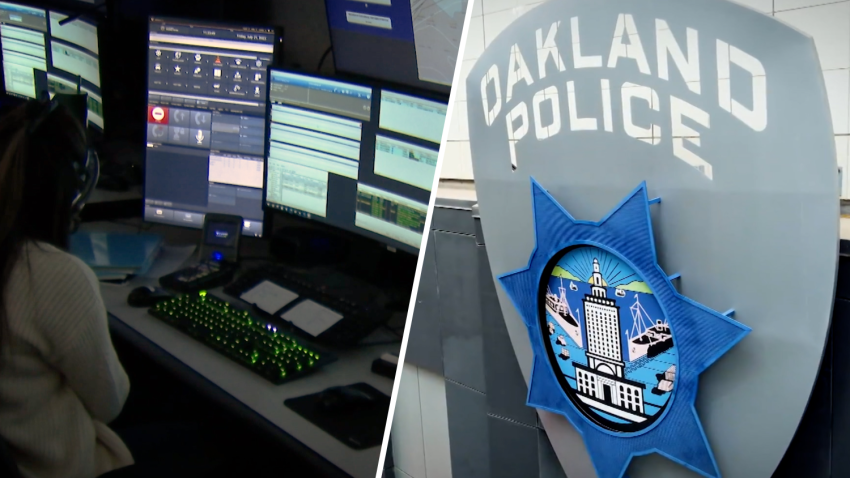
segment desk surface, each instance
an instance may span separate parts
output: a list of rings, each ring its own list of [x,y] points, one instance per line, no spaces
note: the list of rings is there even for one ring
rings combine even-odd
[[[126,191],[116,192],[118,191],[108,191],[100,189],[95,189],[92,193],[91,197],[87,202],[87,204],[93,204],[138,199],[142,199],[142,190],[141,186],[132,186]]]
[[[278,386],[272,384],[146,313],[146,309],[129,307],[126,303],[127,294],[135,287],[155,284],[155,279],[139,277],[124,285],[102,284],[102,295],[111,317],[127,326],[243,404],[258,416],[293,438],[350,476],[357,478],[375,477],[380,453],[380,447],[359,451],[349,448],[289,409],[283,403],[286,399],[319,392],[329,387],[364,382],[389,395],[392,391],[393,380],[371,373],[371,363],[383,353],[399,353],[400,344],[370,346],[343,352],[334,352],[339,356],[339,360],[306,377]],[[167,243],[170,236],[183,236],[185,245],[186,230],[165,227],[157,227],[156,232],[165,234]],[[95,223],[86,225],[87,230],[121,230],[122,225]],[[221,292],[220,288],[208,292],[234,303],[235,307],[246,307]],[[199,231],[190,231],[198,235]]]

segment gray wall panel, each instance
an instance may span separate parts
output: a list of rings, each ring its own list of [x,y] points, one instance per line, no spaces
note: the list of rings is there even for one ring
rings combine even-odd
[[[474,223],[471,217],[471,208],[454,208],[435,206],[433,213],[433,217],[431,227],[432,230],[437,230],[458,233],[468,235],[475,235],[475,229]]]
[[[443,359],[440,329],[440,308],[437,281],[434,240],[433,234],[429,234],[421,272],[415,308],[415,320],[412,320],[405,360],[406,362],[426,369],[443,376]]]
[[[460,478],[487,478],[491,477],[489,463],[490,449],[488,435],[488,418],[486,412],[486,397],[481,393],[462,386],[450,381],[446,381],[446,395],[449,436],[451,446],[452,476]]]
[[[566,478],[562,467],[544,430],[538,429],[537,433],[538,439],[539,478]]]
[[[512,352],[512,347],[502,315],[488,263],[485,247],[478,246],[481,309],[484,335],[485,373],[489,413],[506,418],[534,427],[538,426],[537,415],[533,408],[526,406],[527,393],[528,389],[516,359]]]
[[[477,246],[474,237],[440,232],[432,232],[435,239],[435,246],[440,307],[444,376],[450,379],[482,392],[486,392],[484,376],[484,362],[482,320],[480,308]]]
[[[500,478],[534,477],[538,476],[539,463],[537,437],[538,429],[518,424],[499,418],[490,416],[488,421],[489,429],[490,461],[491,478]]]
[[[847,266],[850,264],[850,258],[843,257],[839,259],[839,267],[837,275],[836,296],[840,298],[850,299],[850,267]],[[843,243],[847,243],[849,241],[840,241]]]
[[[834,308],[833,319],[833,338],[835,345],[833,352],[833,395],[832,399],[833,411],[833,435],[832,476],[839,477],[850,476],[850,412],[850,348],[848,344],[850,340],[850,301],[842,300],[837,300]],[[842,269],[847,269],[844,263]]]

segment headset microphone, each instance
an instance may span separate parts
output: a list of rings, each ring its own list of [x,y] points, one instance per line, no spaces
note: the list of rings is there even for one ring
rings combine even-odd
[[[70,205],[72,216],[72,233],[79,224],[79,215],[93,192],[100,176],[100,162],[95,150],[91,146],[87,146],[86,151],[83,157],[73,159],[72,166],[76,182],[75,191]],[[80,122],[85,126],[87,111],[87,95],[56,94],[52,99],[46,99],[41,102],[41,108],[37,116],[31,122],[27,130],[27,136],[33,135],[43,123],[60,105],[65,105]]]

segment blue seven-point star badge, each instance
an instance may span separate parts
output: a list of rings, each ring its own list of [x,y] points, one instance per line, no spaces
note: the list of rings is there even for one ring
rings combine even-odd
[[[719,478],[720,473],[694,406],[700,374],[747,335],[751,329],[730,318],[731,311],[723,315],[679,294],[669,277],[657,263],[646,185],[642,183],[599,223],[576,220],[532,178],[531,186],[536,245],[525,268],[502,275],[498,278],[528,328],[534,359],[527,405],[565,416],[582,436],[599,478],[623,478],[632,457],[656,452],[706,477]]]

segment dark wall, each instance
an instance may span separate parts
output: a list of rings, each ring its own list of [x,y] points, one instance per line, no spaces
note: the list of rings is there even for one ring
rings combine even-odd
[[[527,386],[521,374],[504,322],[486,255],[486,243],[475,219],[474,203],[442,200],[438,198],[421,273],[417,301],[406,352],[406,362],[445,376],[453,477],[521,477],[563,478],[564,474],[544,430],[538,422],[535,411],[525,405]],[[818,478],[850,476],[850,379],[850,289],[850,259],[841,259],[837,294],[832,327],[822,367],[808,406],[794,439],[775,473],[774,478]],[[786,331],[791,337],[799,332]]]
[[[512,348],[498,302],[482,238],[473,220],[471,203],[439,200],[433,214],[432,229],[428,239],[405,361],[445,376],[446,398],[453,476],[468,478],[565,478],[535,411],[525,405],[526,386]]]

